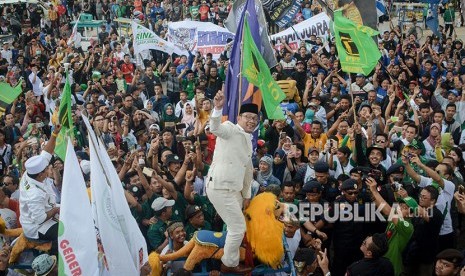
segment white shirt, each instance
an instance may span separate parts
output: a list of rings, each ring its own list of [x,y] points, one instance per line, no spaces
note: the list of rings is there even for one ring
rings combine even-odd
[[[435,206],[440,210],[443,215],[447,212],[442,225],[440,231],[439,235],[445,235],[449,234],[453,232],[451,215],[450,214],[450,210],[454,193],[455,185],[450,181],[444,179],[444,188],[440,192]],[[433,179],[422,176],[420,176],[421,179],[419,185],[422,188],[430,185],[433,183]]]
[[[33,71],[29,76],[28,78],[31,83],[33,87],[33,92],[35,96],[39,96],[43,95],[43,85],[42,80],[38,77],[40,76],[35,76],[35,74]],[[34,80],[34,76],[35,78],[35,83]]]
[[[12,64],[12,51],[10,49],[6,50],[2,49],[4,50],[1,50],[1,56],[7,60],[9,64]]]
[[[46,213],[56,206],[56,197],[54,192],[51,188],[51,186],[45,183],[41,183],[31,178],[24,172],[20,182],[20,197],[19,201],[20,205],[20,222],[23,228],[24,236],[35,239],[39,238],[39,232],[45,234],[50,227],[57,223],[57,219],[53,218],[46,220],[47,215]],[[44,151],[40,155],[45,155],[50,161],[51,155]]]
[[[350,159],[349,161],[345,167],[344,168],[338,159],[334,154],[333,158],[333,162],[335,165],[335,169],[330,171],[332,175],[336,178],[340,175],[343,174],[350,176],[350,171],[354,168],[350,163]]]

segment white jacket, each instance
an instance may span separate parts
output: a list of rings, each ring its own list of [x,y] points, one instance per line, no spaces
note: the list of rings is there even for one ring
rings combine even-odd
[[[19,200],[20,206],[20,222],[23,228],[24,234],[27,238],[39,239],[38,232],[45,234],[50,227],[57,223],[58,219],[53,217],[46,221],[47,214],[46,213],[56,206],[56,196],[50,185],[36,181],[28,176],[27,173],[24,173],[20,183],[20,196]]]
[[[215,189],[221,189],[233,191],[241,191],[243,198],[251,198],[251,185],[253,178],[252,153],[252,138],[251,134],[247,133],[239,126],[227,121],[221,124],[221,112],[215,109],[210,116],[210,131],[217,136],[216,145],[212,163],[207,178],[207,187]]]

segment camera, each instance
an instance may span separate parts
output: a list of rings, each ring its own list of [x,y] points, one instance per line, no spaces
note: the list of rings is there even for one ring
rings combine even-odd
[[[141,188],[136,185],[131,185],[128,190],[129,190],[132,195],[137,198],[140,199],[145,192],[141,186]]]
[[[398,182],[395,182],[391,184],[391,189],[392,187],[393,191],[397,192],[401,189],[403,185]]]
[[[382,173],[380,170],[374,169],[367,167],[360,167],[360,170],[362,174],[362,182],[366,183],[366,179],[370,177],[376,180],[379,180],[381,177]]]

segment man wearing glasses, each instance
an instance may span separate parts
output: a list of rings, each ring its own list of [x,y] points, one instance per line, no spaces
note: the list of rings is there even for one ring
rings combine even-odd
[[[370,275],[389,276],[394,275],[394,271],[393,267],[391,263],[388,259],[382,256],[388,251],[388,243],[386,235],[383,233],[376,233],[372,236],[368,236],[361,244],[360,249],[364,256],[361,260],[354,263],[347,268],[346,275]]]
[[[221,123],[222,111],[224,103],[224,96],[222,91],[219,91],[214,98],[214,109],[210,117],[210,131],[217,136],[216,145],[212,163],[207,177],[206,190],[208,197],[220,216],[227,226],[228,231],[225,243],[221,269],[223,273],[245,274],[251,271],[250,267],[239,264],[239,250],[246,228],[245,220],[242,211],[242,206],[247,207],[249,203],[251,195],[251,185],[253,178],[252,153],[252,138],[251,134],[255,129],[258,123],[258,106],[254,104],[245,104],[241,106],[236,125],[228,121]]]

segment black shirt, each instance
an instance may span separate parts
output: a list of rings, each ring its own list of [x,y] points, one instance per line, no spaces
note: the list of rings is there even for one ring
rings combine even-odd
[[[143,80],[145,84],[147,93],[148,93],[148,98],[155,96],[154,88],[155,84],[160,82],[159,78],[155,76],[154,76],[151,78],[144,76]]]
[[[381,257],[377,259],[367,259],[365,258],[359,261],[354,263],[348,267],[346,275],[351,276],[394,276],[394,269],[392,264],[387,258]]]
[[[432,209],[432,215],[427,223],[423,218],[413,218],[412,221],[414,228],[414,233],[407,247],[404,252],[405,256],[405,262],[410,265],[421,264],[419,263],[428,264],[432,264],[434,261],[438,246],[437,240],[442,224],[444,220],[444,216],[438,208],[435,205]]]

